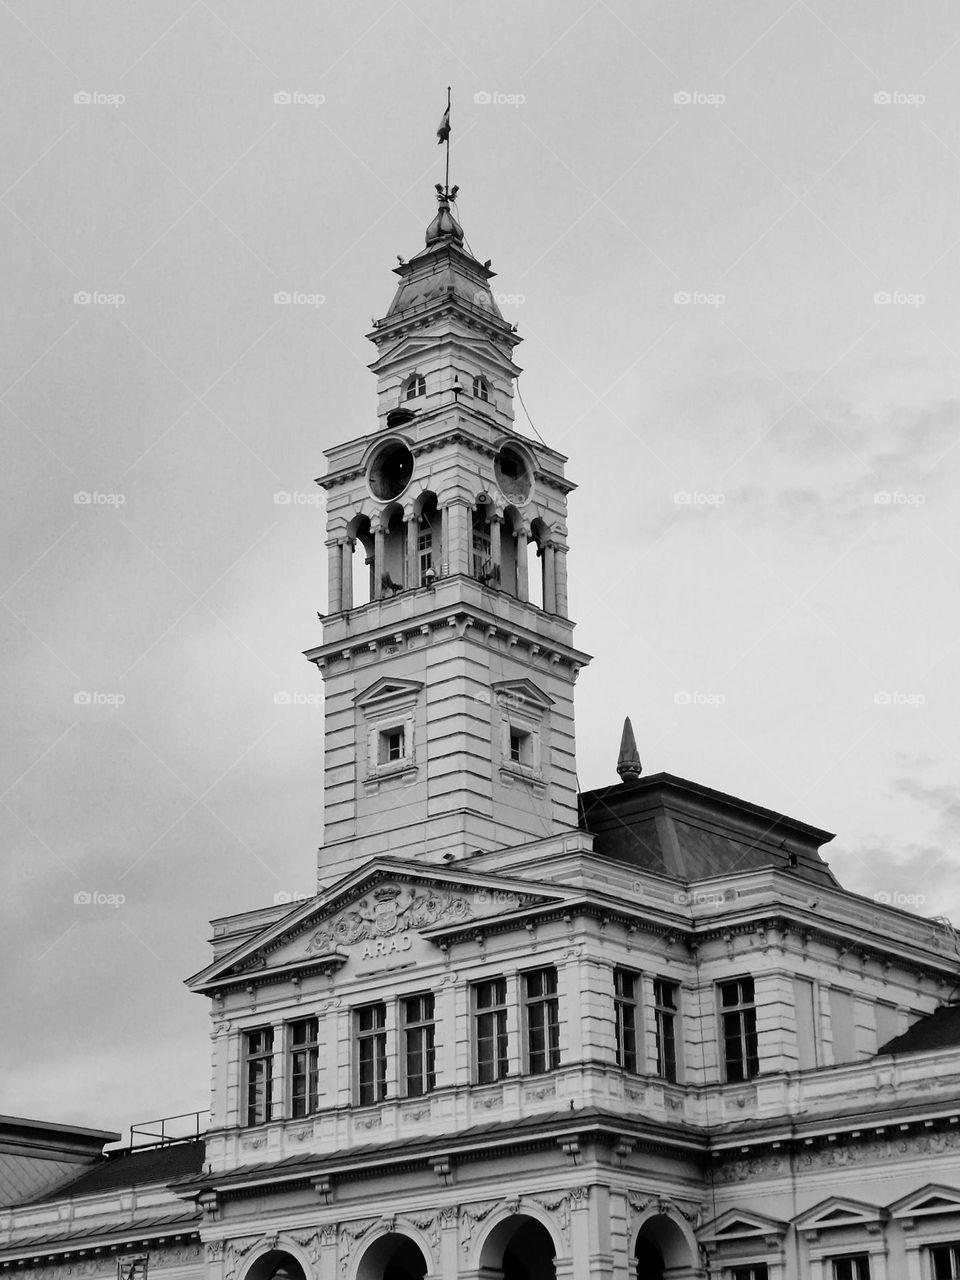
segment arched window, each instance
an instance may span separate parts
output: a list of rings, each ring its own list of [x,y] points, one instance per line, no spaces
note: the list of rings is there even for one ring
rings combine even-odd
[[[408,379],[405,385],[405,399],[408,401],[426,394],[426,384],[424,375],[417,373],[413,373]]]
[[[485,503],[478,502],[472,516],[472,576],[482,582],[493,581],[495,576],[492,555],[492,543],[490,526],[489,509]]]
[[[489,401],[489,386],[486,380],[480,375],[474,376],[472,385],[473,389],[473,396],[484,401]]]

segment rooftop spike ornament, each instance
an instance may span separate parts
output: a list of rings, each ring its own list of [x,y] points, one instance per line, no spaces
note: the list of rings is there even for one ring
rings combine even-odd
[[[633,783],[638,781],[641,775],[642,767],[630,718],[625,717],[617,766],[617,771],[623,783]]]

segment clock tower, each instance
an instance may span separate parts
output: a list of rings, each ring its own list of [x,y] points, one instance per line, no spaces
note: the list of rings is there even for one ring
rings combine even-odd
[[[323,888],[370,858],[386,853],[436,863],[473,852],[530,843],[578,826],[572,686],[589,657],[574,647],[566,590],[567,496],[574,487],[564,476],[564,456],[514,430],[515,326],[504,320],[489,285],[494,273],[470,253],[452,207],[457,190],[437,186],[438,207],[420,252],[394,269],[400,281],[386,314],[368,335],[376,347],[377,423],[372,430],[326,451],[327,532],[330,595],[322,645],[306,653],[325,679],[325,837],[318,877]]]

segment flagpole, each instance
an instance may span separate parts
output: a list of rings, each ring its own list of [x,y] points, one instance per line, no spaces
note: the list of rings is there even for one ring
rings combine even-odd
[[[449,172],[450,150],[450,132],[448,127],[447,137],[445,141],[446,145],[445,180],[444,190],[447,195],[449,192]],[[449,125],[449,115],[451,104],[451,87],[448,86],[447,120]]]

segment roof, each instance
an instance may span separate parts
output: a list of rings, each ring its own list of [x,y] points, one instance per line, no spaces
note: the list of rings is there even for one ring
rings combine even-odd
[[[109,1153],[98,1163],[85,1169],[69,1182],[63,1183],[37,1199],[35,1203],[100,1194],[118,1189],[125,1189],[151,1184],[166,1184],[197,1173],[203,1168],[205,1142],[200,1139],[180,1142],[173,1142],[149,1148],[127,1149]]]
[[[669,774],[659,773],[580,794],[580,827],[594,835],[597,854],[690,883],[715,876],[770,867],[786,870],[804,880],[835,888],[838,883],[819,852],[820,846],[833,838],[833,834],[792,818]]]
[[[892,1039],[878,1049],[878,1055],[928,1051],[960,1046],[960,1004],[942,1006],[929,1015],[918,1020],[904,1033]]]

